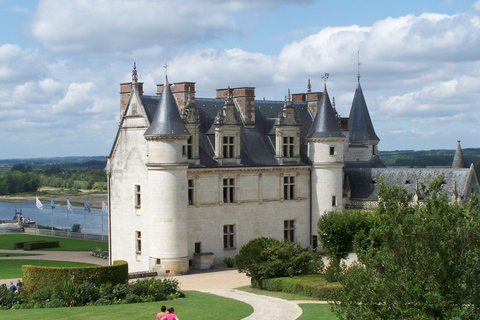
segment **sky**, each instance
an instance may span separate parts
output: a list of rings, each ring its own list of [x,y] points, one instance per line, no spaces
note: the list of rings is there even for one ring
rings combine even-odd
[[[319,0],[73,0],[0,0],[0,159],[72,156],[107,156],[110,152],[120,121],[120,83],[130,82],[134,61],[146,95],[156,94],[156,85],[164,82],[167,63],[169,82],[196,82],[196,97],[215,97],[217,88],[254,86],[257,99],[283,100],[289,89],[294,93],[306,92],[309,78],[314,91],[323,91],[323,74],[328,73],[327,87],[330,98],[335,98],[337,112],[348,118],[359,72],[362,88],[376,132],[380,139],[380,151],[404,150],[455,149],[459,139],[463,148],[479,148],[480,100],[480,1],[430,0],[372,0],[368,1],[350,0],[329,1]]]

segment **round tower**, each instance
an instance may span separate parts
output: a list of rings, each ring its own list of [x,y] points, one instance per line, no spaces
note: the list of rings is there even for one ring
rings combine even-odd
[[[344,156],[344,145],[345,137],[338,126],[332,106],[325,85],[324,90],[318,106],[317,113],[306,137],[308,145],[308,157],[312,163],[311,175],[312,193],[312,235],[317,235],[317,221],[326,211],[343,209],[343,178]]]
[[[149,127],[145,132],[144,136],[147,141],[148,155],[147,169],[148,173],[148,206],[149,216],[147,242],[148,248],[149,268],[161,274],[186,274],[189,267],[187,241],[187,157],[185,152],[187,141],[190,135],[183,121],[180,116],[176,102],[167,79],[154,117]]]

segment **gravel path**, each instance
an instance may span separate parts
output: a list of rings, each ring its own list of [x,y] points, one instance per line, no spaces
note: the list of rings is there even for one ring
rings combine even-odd
[[[264,319],[280,319],[293,320],[298,318],[302,314],[302,310],[298,305],[293,302],[277,298],[258,295],[232,289],[222,289],[218,290],[205,291],[205,292],[229,298],[241,301],[249,304],[254,308],[254,312],[243,320]]]

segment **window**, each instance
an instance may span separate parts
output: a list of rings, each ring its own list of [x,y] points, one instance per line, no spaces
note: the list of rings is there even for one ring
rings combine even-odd
[[[290,242],[292,242],[294,241],[295,231],[294,220],[285,220],[284,223],[284,239],[286,239]]]
[[[295,199],[295,177],[293,176],[284,176],[284,199],[286,200],[290,200]]]
[[[235,179],[231,178],[227,179],[223,179],[223,195],[224,203],[233,203],[235,198],[234,196],[235,186]]]
[[[224,249],[234,248],[235,246],[235,225],[224,225],[223,228],[223,233]]]
[[[195,245],[194,253],[201,253],[201,242],[196,242]]]
[[[332,206],[335,207],[336,207],[336,196],[332,196]]]
[[[136,247],[135,249],[137,253],[141,253],[141,231],[136,231],[135,234]]]
[[[140,208],[141,204],[141,190],[140,185],[135,185],[135,207]]]
[[[187,152],[186,152],[188,160],[193,158],[193,138],[194,137],[190,136],[187,141]]]
[[[194,203],[194,181],[193,179],[189,179],[188,182],[188,203],[189,205],[193,205]]]
[[[283,137],[283,156],[286,157],[293,157],[295,156],[294,149],[294,137]]]
[[[335,155],[335,147],[330,147],[330,155]]]
[[[234,158],[234,148],[235,146],[234,141],[234,137],[232,136],[227,136],[223,137],[223,157],[226,158]]]

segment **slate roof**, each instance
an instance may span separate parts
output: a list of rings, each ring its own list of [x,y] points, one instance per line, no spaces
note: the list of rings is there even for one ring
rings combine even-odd
[[[415,193],[417,179],[420,186],[422,182],[427,185],[435,178],[444,173],[444,189],[451,195],[455,182],[458,194],[464,194],[469,183],[470,169],[466,168],[462,169],[446,168],[345,168],[345,175],[349,180],[352,199],[378,200],[378,193],[380,178],[383,177],[383,181],[388,185],[397,185],[404,186],[409,193]]]
[[[150,110],[150,116],[148,116],[149,112],[147,110],[147,117],[149,117],[150,125],[144,134],[145,136],[188,135],[190,134],[187,129],[181,117],[174,97],[167,79],[165,81],[164,88],[159,100],[152,120],[150,120],[152,110]]]
[[[316,115],[313,124],[307,134],[307,138],[316,138],[339,137],[345,137],[338,126],[334,111],[331,104],[326,87],[325,87],[318,106]]]
[[[271,101],[257,100],[255,103],[255,128],[247,128],[242,126],[240,131],[241,145],[241,166],[271,166],[280,165],[275,156],[275,127],[278,123],[278,115],[282,110],[285,101]],[[199,154],[201,167],[214,167],[219,166],[218,162],[214,160],[215,130],[214,122],[218,111],[222,110],[224,105],[224,99],[216,98],[203,98],[195,97],[195,106],[199,114],[200,123],[199,132]],[[294,102],[294,107],[300,121],[300,162],[296,163],[285,163],[291,165],[300,165],[311,164],[307,157],[307,146],[305,142],[305,136],[313,121],[306,102]],[[149,128],[153,126],[156,121],[158,106],[162,104],[160,96],[150,96],[142,95],[141,99],[146,111],[148,119],[151,124]],[[169,129],[163,130],[167,126],[161,120],[154,126],[161,129],[167,134]],[[179,121],[183,123],[177,111]],[[223,166],[230,166],[233,164],[223,164]]]
[[[380,141],[374,130],[372,122],[369,113],[361,87],[359,82],[355,93],[350,112],[349,119],[349,127],[350,137],[349,135],[350,142],[361,141]]]

